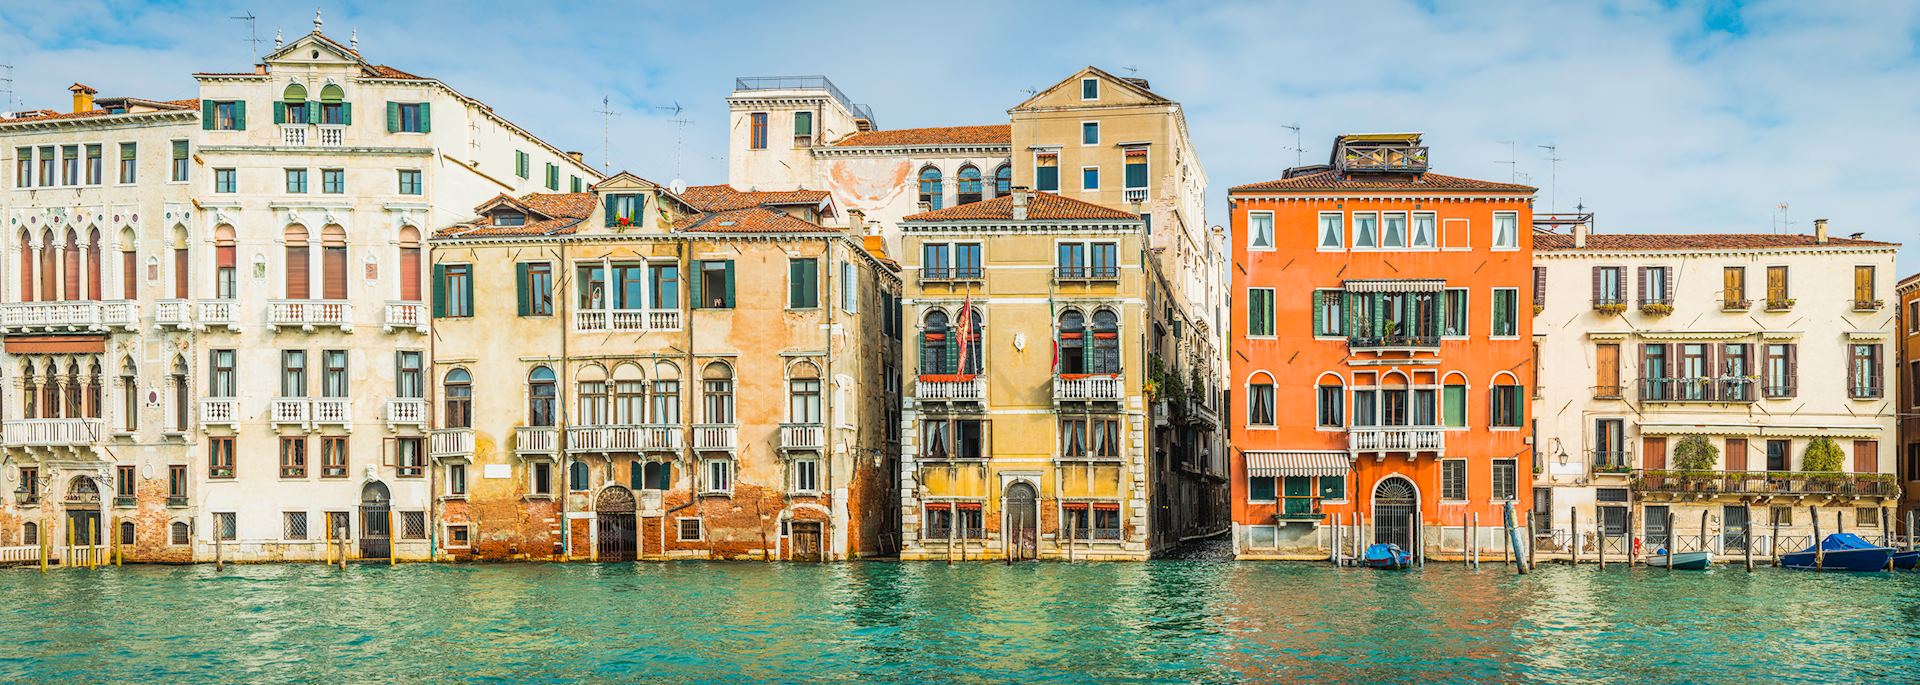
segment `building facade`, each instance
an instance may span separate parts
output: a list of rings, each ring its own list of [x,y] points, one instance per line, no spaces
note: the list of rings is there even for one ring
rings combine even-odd
[[[1844,530],[1877,539],[1896,503],[1895,408],[1887,360],[1896,342],[1893,270],[1897,244],[1829,236],[1823,219],[1813,235],[1654,234],[1594,234],[1589,215],[1536,237],[1536,330],[1541,392],[1535,399],[1539,474],[1537,548],[1546,555],[1642,554],[1663,548],[1765,557],[1808,547],[1817,513],[1823,533]]]
[[[1896,347],[1898,351],[1897,384],[1891,395],[1896,398],[1899,420],[1898,436],[1899,443],[1898,472],[1902,487],[1899,520],[1902,535],[1920,534],[1920,519],[1909,522],[1910,513],[1920,506],[1920,273],[1901,279],[1896,286],[1893,301],[1897,309]]]
[[[1325,559],[1338,543],[1347,557],[1371,542],[1392,543],[1435,559],[1461,554],[1465,529],[1480,523],[1479,549],[1497,549],[1500,514],[1509,503],[1523,513],[1532,505],[1527,389],[1533,387],[1530,300],[1532,187],[1446,176],[1428,171],[1428,151],[1417,134],[1340,136],[1328,165],[1294,168],[1279,180],[1233,187],[1228,196],[1235,237],[1233,359],[1232,461],[1234,544],[1241,558]]]
[[[894,553],[899,354],[898,269],[854,234],[817,223],[834,212],[825,194],[742,193],[725,186],[702,186],[683,195],[622,172],[582,192],[500,196],[479,206],[478,217],[440,231],[433,241],[436,412],[432,444],[445,555],[454,558],[602,559],[724,558],[834,560]]]

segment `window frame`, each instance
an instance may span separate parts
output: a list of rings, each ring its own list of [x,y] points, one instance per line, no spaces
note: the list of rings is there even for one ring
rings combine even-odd
[[[1275,212],[1271,210],[1249,210],[1247,214],[1248,229],[1247,246],[1248,251],[1275,251]],[[1257,218],[1265,218],[1265,244],[1259,244],[1258,237],[1262,234],[1255,229]]]
[[[1489,340],[1518,340],[1521,336],[1521,319],[1518,309],[1519,295],[1519,289],[1512,287],[1493,287],[1490,294],[1489,323]],[[1500,327],[1498,295],[1504,291],[1511,294],[1511,305],[1508,312],[1512,316],[1511,327],[1512,333],[1502,334],[1498,332]]]
[[[1498,252],[1511,251],[1519,251],[1521,242],[1518,218],[1519,214],[1517,211],[1494,211],[1490,223],[1490,251]],[[1512,224],[1511,244],[1503,245],[1500,240],[1502,218],[1511,220]]]
[[[1096,120],[1082,120],[1080,123],[1080,136],[1081,146],[1086,147],[1093,147],[1100,145],[1101,133],[1101,122]],[[1091,133],[1091,139],[1088,138]]]
[[[1463,503],[1471,501],[1470,474],[1469,460],[1465,458],[1444,458],[1440,460],[1439,489],[1439,501],[1450,503]],[[1460,473],[1457,473],[1459,493],[1451,492],[1454,485],[1451,481],[1454,475],[1449,473],[1449,468],[1457,468]],[[1450,496],[1457,493],[1457,497]]]
[[[1246,316],[1247,322],[1247,338],[1252,339],[1268,340],[1277,339],[1277,322],[1273,320],[1277,311],[1277,305],[1275,301],[1276,289],[1272,287],[1249,286],[1246,290],[1247,294]],[[1255,303],[1255,293],[1264,291],[1266,333],[1259,333],[1255,331],[1254,321]]]
[[[1317,251],[1332,252],[1343,252],[1347,250],[1348,232],[1349,228],[1346,213],[1338,211],[1321,211],[1316,213],[1316,219],[1315,226]],[[1338,230],[1334,232],[1336,240],[1333,244],[1328,244],[1325,239],[1326,235],[1327,221],[1331,217],[1339,222]]]

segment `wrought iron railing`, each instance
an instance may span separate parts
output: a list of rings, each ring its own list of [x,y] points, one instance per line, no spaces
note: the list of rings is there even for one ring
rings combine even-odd
[[[1692,377],[1688,378],[1649,378],[1640,380],[1640,402],[1750,402],[1756,400],[1755,379],[1744,377]]]
[[[1348,338],[1350,349],[1411,348],[1424,348],[1437,349],[1440,345],[1440,337],[1436,335],[1422,335],[1395,334],[1391,335],[1355,335]]]
[[[1711,495],[1821,495],[1867,497],[1898,496],[1899,488],[1895,478],[1887,474],[1819,473],[1779,471],[1692,471],[1639,469],[1632,472],[1631,487],[1638,492],[1651,493]]]

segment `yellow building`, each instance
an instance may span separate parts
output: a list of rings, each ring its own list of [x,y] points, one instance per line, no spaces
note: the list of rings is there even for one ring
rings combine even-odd
[[[854,234],[817,224],[834,209],[825,193],[742,193],[722,185],[693,188],[681,194],[622,172],[583,192],[498,197],[478,207],[476,219],[441,230],[433,240],[436,422],[430,449],[439,467],[438,515],[448,556],[488,558],[725,558],[840,559],[885,553],[893,526],[899,355],[898,269]]]
[[[903,558],[1029,558],[1142,559],[1154,549],[1151,511],[1163,504],[1150,494],[1149,336],[1158,325],[1146,304],[1152,297],[1144,260],[1143,221],[1132,213],[1017,187],[1008,196],[905,217],[900,224],[908,271],[917,275],[907,285],[908,362],[915,375],[905,414],[901,489]]]

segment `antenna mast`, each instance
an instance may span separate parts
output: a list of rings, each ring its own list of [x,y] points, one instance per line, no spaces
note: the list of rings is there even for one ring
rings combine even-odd
[[[15,107],[14,90],[13,85],[14,81],[12,77],[14,66],[9,64],[0,64],[0,70],[4,70],[4,75],[0,75],[0,92],[5,95],[0,97],[0,111],[14,111]]]
[[[1510,166],[1510,183],[1518,183],[1516,145],[1515,141],[1509,140],[1507,141],[1497,141],[1509,145],[1509,155],[1507,160],[1497,160],[1496,163]]]
[[[1294,144],[1290,149],[1296,152],[1296,167],[1303,165],[1303,149],[1301,141],[1301,127],[1297,122],[1295,123],[1281,126],[1281,128],[1289,130],[1293,132],[1295,139]]]
[[[259,59],[258,48],[262,41],[257,35],[257,18],[248,10],[245,15],[229,17],[232,19],[246,22],[250,36],[241,40],[250,45],[252,59],[250,64],[258,63]]]
[[[667,121],[676,125],[676,136],[672,166],[674,180],[680,179],[682,152],[685,129],[693,121],[680,116],[685,109],[676,101],[670,106],[655,106],[654,109],[662,111],[671,112],[674,118]]]
[[[1550,167],[1550,211],[1557,211],[1557,163],[1565,159],[1557,156],[1557,145],[1553,144],[1538,145],[1538,147],[1547,150]]]
[[[1790,229],[1790,223],[1788,219],[1789,202],[1783,201],[1777,205],[1778,211],[1778,222],[1777,231],[1782,234],[1787,233]]]
[[[603,173],[610,172],[610,118],[619,114],[611,109],[609,97],[603,95],[602,108],[594,112],[603,115]]]

